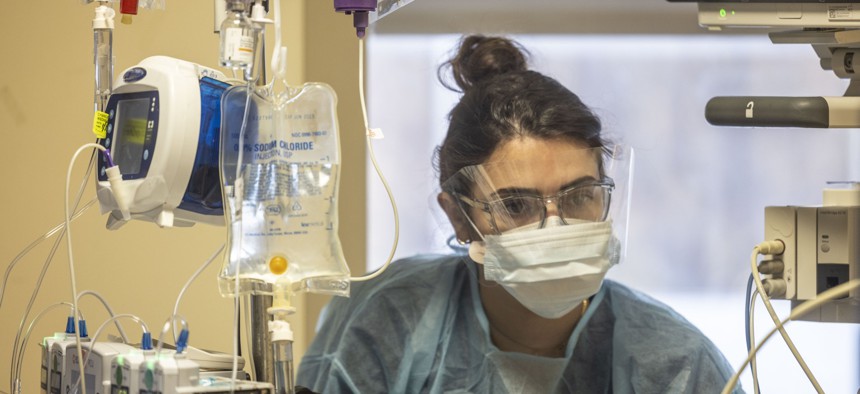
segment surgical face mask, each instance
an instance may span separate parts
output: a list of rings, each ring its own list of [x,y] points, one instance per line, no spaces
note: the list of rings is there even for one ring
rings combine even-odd
[[[486,279],[500,284],[525,307],[539,316],[550,319],[560,318],[578,306],[584,300],[598,291],[609,268],[617,262],[619,243],[612,235],[612,221],[592,222],[577,222],[562,226],[559,217],[549,217],[545,228],[538,228],[537,224],[517,228],[499,235],[486,235],[483,242],[477,241],[470,245],[469,254],[473,260],[484,265],[484,275]]]

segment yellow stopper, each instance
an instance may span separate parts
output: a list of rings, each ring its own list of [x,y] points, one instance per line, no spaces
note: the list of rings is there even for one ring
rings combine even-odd
[[[269,262],[269,267],[271,272],[276,275],[280,275],[286,272],[288,267],[288,263],[287,259],[281,256],[273,256]]]

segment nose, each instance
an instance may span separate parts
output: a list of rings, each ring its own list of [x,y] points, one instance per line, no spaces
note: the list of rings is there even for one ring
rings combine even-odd
[[[544,202],[546,210],[546,217],[556,216],[560,216],[557,199],[558,198],[552,197],[550,198],[545,198]]]

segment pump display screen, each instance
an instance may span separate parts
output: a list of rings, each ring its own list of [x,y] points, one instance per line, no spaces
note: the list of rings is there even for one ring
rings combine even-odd
[[[96,393],[96,379],[95,375],[89,374],[85,374],[86,385],[86,389],[88,393]],[[80,376],[79,372],[75,370],[71,370],[71,379],[72,385],[79,381]],[[66,388],[66,392],[80,392],[80,390],[74,391],[69,391],[70,387]]]
[[[140,99],[124,100],[117,103],[116,137],[112,155],[123,174],[136,174],[140,172],[147,132],[148,113],[150,108],[150,101],[147,97]]]

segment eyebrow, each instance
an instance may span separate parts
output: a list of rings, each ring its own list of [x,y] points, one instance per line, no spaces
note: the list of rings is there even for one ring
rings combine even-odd
[[[542,194],[535,188],[528,188],[511,187],[507,188],[503,188],[491,193],[489,197],[494,198],[503,198],[512,195],[530,195],[541,196]],[[595,177],[587,175],[569,182],[561,186],[557,191],[563,191],[585,184],[597,181]]]

